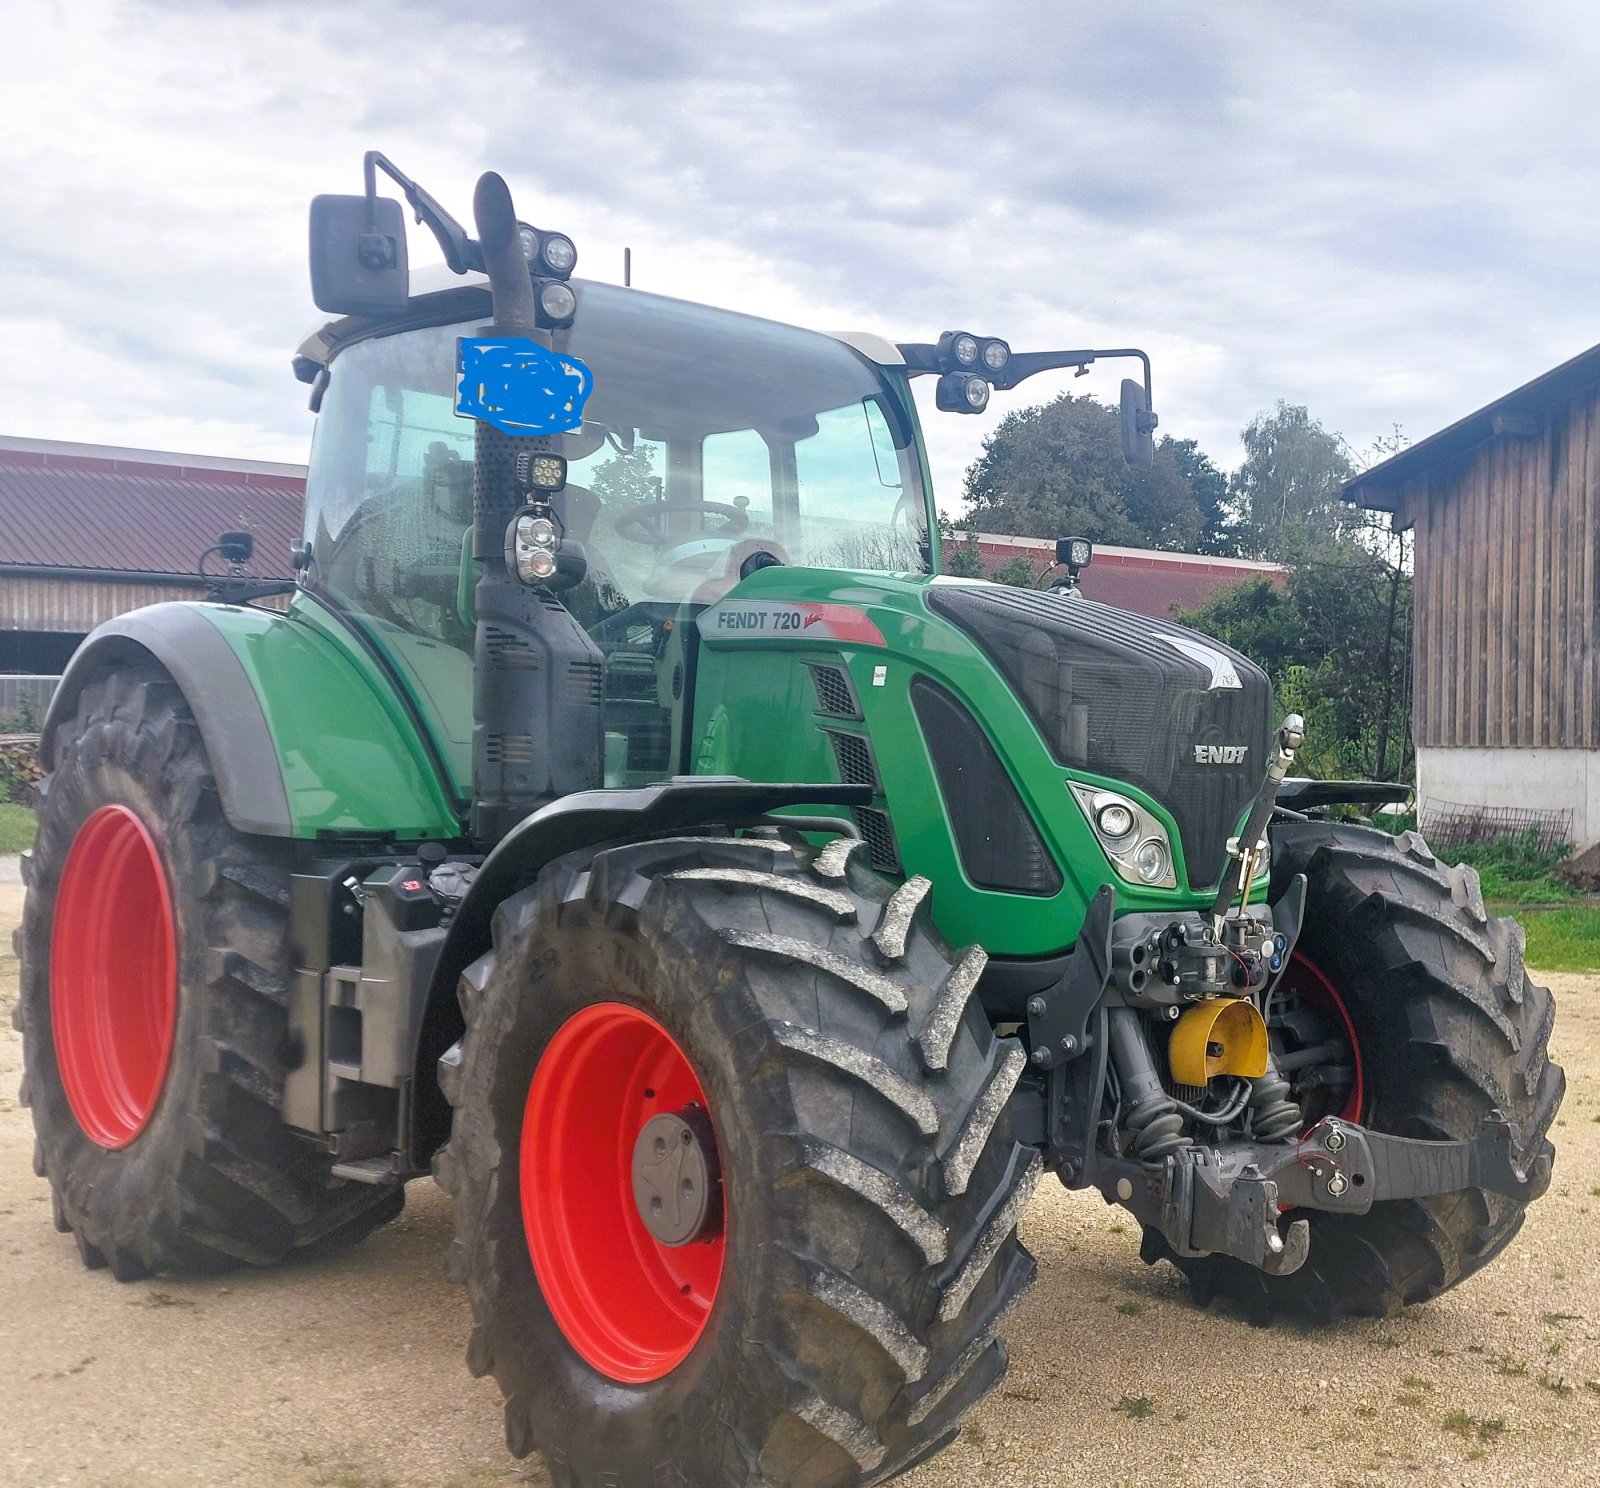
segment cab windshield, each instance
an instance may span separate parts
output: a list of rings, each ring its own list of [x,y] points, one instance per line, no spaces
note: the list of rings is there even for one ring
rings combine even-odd
[[[783,325],[606,285],[575,284],[580,302],[572,330],[557,334],[557,348],[587,362],[595,377],[582,428],[551,442],[569,461],[568,484],[552,501],[569,538],[584,545],[588,577],[560,597],[607,656],[607,717],[647,680],[629,678],[679,612],[715,601],[755,562],[905,572],[925,566],[927,494],[905,383],[832,338]],[[453,412],[455,340],[478,332],[489,314],[487,293],[476,318],[359,341],[337,355],[319,418],[307,488],[305,534],[313,549],[312,587],[366,626],[408,675],[461,767],[470,753],[472,423]]]

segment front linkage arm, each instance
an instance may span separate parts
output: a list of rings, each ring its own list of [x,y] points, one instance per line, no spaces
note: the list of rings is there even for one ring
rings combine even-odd
[[[1395,1137],[1334,1118],[1323,1119],[1294,1145],[1237,1144],[1224,1147],[1193,1146],[1170,1156],[1158,1168],[1125,1159],[1101,1162],[1096,1179],[1107,1200],[1120,1203],[1161,1235],[1174,1254],[1192,1257],[1215,1253],[1231,1255],[1272,1274],[1288,1274],[1304,1263],[1309,1247],[1309,1227],[1304,1219],[1292,1220],[1285,1235],[1278,1220],[1284,1209],[1309,1209],[1364,1215],[1376,1202],[1423,1197],[1474,1188],[1500,1194],[1526,1205],[1544,1194],[1551,1180],[1552,1150],[1545,1142],[1529,1162],[1519,1162],[1520,1132],[1500,1111],[1491,1111],[1473,1140],[1437,1142]]]

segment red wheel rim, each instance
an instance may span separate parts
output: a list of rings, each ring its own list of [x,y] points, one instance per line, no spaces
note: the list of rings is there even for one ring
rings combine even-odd
[[[526,1101],[520,1148],[521,1207],[530,1256],[546,1302],[566,1339],[587,1364],[619,1383],[645,1383],[662,1378],[683,1362],[704,1332],[719,1288],[725,1255],[725,1224],[709,1238],[670,1248],[653,1237],[637,1211],[632,1184],[633,1152],[638,1135],[650,1118],[696,1105],[710,1112],[704,1091],[683,1049],[659,1022],[639,1008],[604,1002],[579,1011],[558,1030],[535,1070]]]
[[[1330,980],[1303,954],[1295,952],[1286,971],[1286,981],[1292,979],[1308,1002],[1335,1016],[1344,1030],[1352,1052],[1354,1076],[1349,1095],[1343,1110],[1337,1113],[1341,1119],[1359,1124],[1363,1107],[1364,1087],[1362,1054],[1359,1041],[1344,1002]]]
[[[175,1033],[177,988],[176,932],[165,870],[152,834],[130,810],[118,804],[98,808],[81,827],[69,852],[58,891],[51,940],[50,1001],[55,1054],[68,1102],[81,1129],[94,1143],[113,1150],[127,1147],[147,1125],[164,1087]]]

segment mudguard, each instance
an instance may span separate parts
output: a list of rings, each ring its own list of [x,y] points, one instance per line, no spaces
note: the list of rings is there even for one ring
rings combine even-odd
[[[53,769],[55,737],[61,721],[74,715],[84,686],[110,668],[155,663],[173,677],[195,717],[213,768],[224,813],[236,830],[269,836],[307,838],[350,836],[453,840],[462,835],[461,821],[401,698],[353,637],[340,637],[337,621],[312,607],[284,613],[200,602],[170,602],[130,612],[99,626],[76,652],[52,700],[43,731],[40,762]]]

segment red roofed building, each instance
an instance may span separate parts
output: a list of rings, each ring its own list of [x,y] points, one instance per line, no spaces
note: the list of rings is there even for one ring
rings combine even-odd
[[[104,620],[146,604],[202,596],[205,587],[195,572],[201,555],[225,529],[248,529],[256,538],[251,570],[261,577],[290,577],[289,546],[300,535],[305,479],[302,466],[0,436],[0,715],[15,710],[24,697],[38,708],[82,637]]]
[[[1092,564],[1080,576],[1080,589],[1088,599],[1163,619],[1171,619],[1175,609],[1193,610],[1216,593],[1252,578],[1263,577],[1280,584],[1287,575],[1280,565],[1250,560],[1111,546],[1095,545]],[[977,532],[977,545],[989,573],[1017,556],[1028,558],[1039,575],[1055,564],[1055,543],[1049,540]],[[963,542],[968,534],[957,531],[954,541]]]

